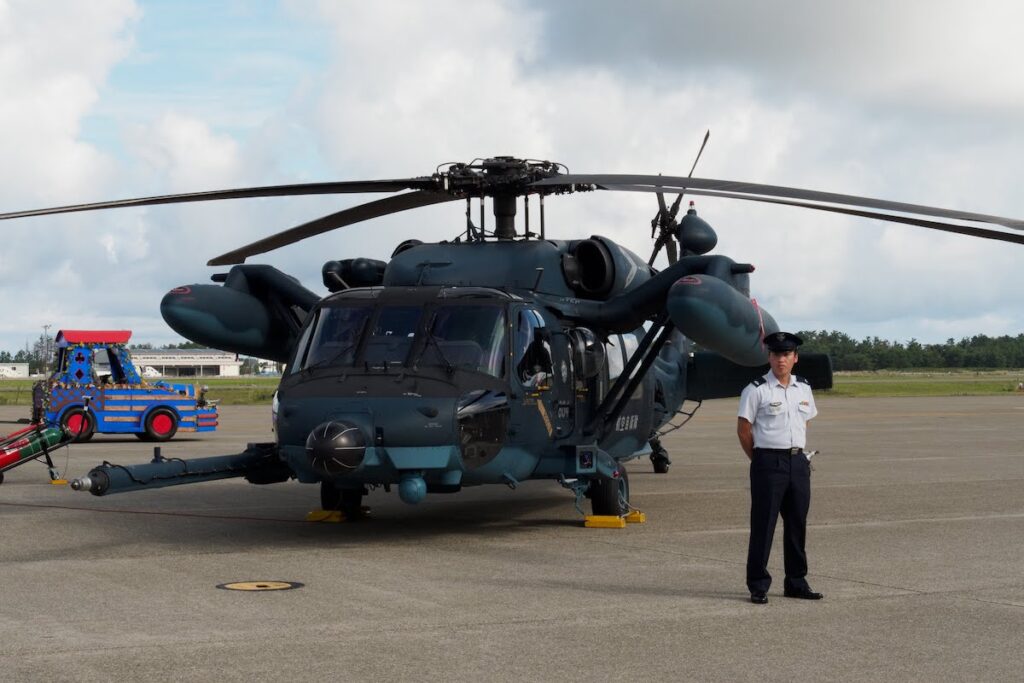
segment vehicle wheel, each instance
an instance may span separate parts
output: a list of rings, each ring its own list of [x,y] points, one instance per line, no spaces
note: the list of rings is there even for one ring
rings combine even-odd
[[[168,441],[175,435],[178,428],[178,419],[174,412],[166,408],[157,408],[148,415],[145,422],[145,430],[146,440],[159,442]]]
[[[629,485],[627,471],[623,465],[619,464],[618,469],[620,476],[614,479],[600,477],[592,481],[590,488],[591,493],[592,513],[598,515],[619,516],[627,514],[629,508],[624,504],[629,502]]]
[[[61,419],[61,424],[72,436],[72,442],[77,443],[85,442],[91,439],[95,432],[96,425],[94,416],[90,413],[81,408],[72,408],[64,413]]]
[[[361,488],[354,489],[348,488],[339,488],[329,481],[322,481],[320,494],[322,510],[341,510],[345,516],[350,521],[359,519],[363,517],[362,502],[365,490]]]
[[[4,480],[4,475],[1,471],[0,473],[0,484],[2,484]]]

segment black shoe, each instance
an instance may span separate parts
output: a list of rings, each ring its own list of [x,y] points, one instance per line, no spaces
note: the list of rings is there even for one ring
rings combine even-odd
[[[762,592],[752,592],[750,596],[750,601],[755,604],[767,604],[768,600],[766,593]]]
[[[784,597],[811,600],[819,600],[823,598],[823,593],[815,592],[808,588],[804,588],[802,589],[784,589]]]

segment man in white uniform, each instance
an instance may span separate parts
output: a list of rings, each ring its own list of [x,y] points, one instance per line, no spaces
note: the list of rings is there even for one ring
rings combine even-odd
[[[806,441],[806,424],[817,412],[810,385],[803,379],[792,374],[792,369],[798,359],[797,348],[803,341],[791,333],[780,332],[769,335],[765,340],[769,353],[770,372],[746,386],[741,395],[737,423],[737,433],[742,448],[750,461],[751,505],[751,528],[746,569],[746,580],[753,604],[766,604],[771,580],[767,567],[777,518],[781,512],[784,526],[785,597],[820,600],[824,595],[811,590],[806,580],[807,560],[805,551],[806,519],[810,501],[810,463],[804,452]]]

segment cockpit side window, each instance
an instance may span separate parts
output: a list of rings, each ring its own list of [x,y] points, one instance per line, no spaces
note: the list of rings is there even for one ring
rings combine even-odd
[[[517,376],[524,386],[532,387],[546,384],[552,371],[551,348],[545,332],[545,325],[542,317],[535,309],[522,308],[517,315],[515,359]]]

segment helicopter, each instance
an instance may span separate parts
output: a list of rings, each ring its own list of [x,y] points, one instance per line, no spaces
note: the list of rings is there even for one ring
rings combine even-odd
[[[776,320],[750,297],[750,265],[713,253],[718,235],[692,206],[679,217],[683,194],[771,203],[887,221],[1020,244],[1024,235],[962,223],[979,223],[1022,231],[1024,222],[996,216],[795,188],[692,177],[655,175],[573,174],[557,162],[502,156],[441,165],[429,176],[255,187],[130,199],[0,214],[5,219],[105,209],[257,197],[390,192],[389,196],[324,216],[215,257],[207,265],[231,267],[212,276],[213,283],[180,286],[165,294],[159,309],[168,325],[188,340],[286,364],[276,395],[275,442],[251,444],[241,453],[188,460],[162,458],[157,450],[151,463],[124,466],[105,463],[72,482],[72,488],[98,495],[237,477],[262,485],[290,480],[319,485],[321,507],[358,520],[370,489],[396,487],[402,501],[415,505],[431,493],[454,493],[468,486],[498,484],[513,488],[526,479],[553,479],[574,494],[577,511],[588,497],[593,515],[624,516],[631,510],[626,460],[648,455],[657,472],[667,472],[670,460],[658,437],[693,416],[686,403],[733,396],[767,369],[766,336],[780,331]],[[357,257],[326,261],[321,271],[326,297],[270,265],[246,263],[246,259],[339,228],[387,215],[454,200],[466,202],[465,224],[456,238],[431,244],[410,238],[397,245],[388,261]],[[544,198],[598,191],[655,193],[659,209],[651,224],[654,250],[647,260],[604,236],[557,240],[546,234]],[[816,388],[831,387],[832,367],[826,355],[802,353],[797,371]],[[539,203],[539,225],[530,226],[530,197]],[[670,264],[660,271],[652,265],[663,247]],[[485,226],[485,201],[492,203],[493,229]],[[525,209],[522,227],[516,221],[520,199]],[[473,223],[473,201],[479,202],[479,218]]]

